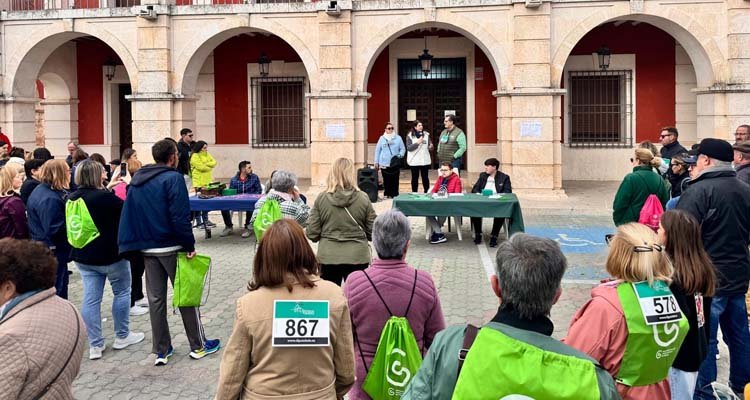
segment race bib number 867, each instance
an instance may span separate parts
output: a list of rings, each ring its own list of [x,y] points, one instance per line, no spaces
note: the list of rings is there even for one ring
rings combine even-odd
[[[330,342],[329,307],[329,301],[289,301],[278,300],[274,301],[273,335],[272,347],[310,347],[329,346]]]

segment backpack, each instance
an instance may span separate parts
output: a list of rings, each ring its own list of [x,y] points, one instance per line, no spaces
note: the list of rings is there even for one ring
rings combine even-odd
[[[418,346],[416,339],[407,319],[409,310],[413,300],[417,279],[417,271],[415,270],[414,282],[410,299],[404,317],[394,316],[388,307],[383,298],[370,278],[364,270],[363,272],[388,312],[390,316],[381,333],[375,355],[369,369],[366,364],[358,338],[357,343],[366,373],[362,388],[373,400],[400,399],[409,383],[417,372],[422,362],[422,354]]]
[[[638,222],[647,226],[656,231],[658,231],[661,216],[664,212],[663,208],[659,199],[655,194],[650,194],[646,200],[640,212]]]
[[[271,199],[266,199],[258,211],[255,221],[253,223],[253,228],[256,238],[259,243],[263,235],[270,225],[283,217],[281,211],[278,201]]]
[[[74,249],[82,249],[101,235],[91,216],[86,204],[82,197],[75,200],[68,200],[65,205],[66,227],[68,241]]]

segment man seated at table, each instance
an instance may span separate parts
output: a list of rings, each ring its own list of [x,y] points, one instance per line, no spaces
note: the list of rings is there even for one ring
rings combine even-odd
[[[439,171],[439,176],[434,186],[429,193],[462,193],[462,184],[459,176],[453,170],[450,162],[442,162]],[[448,240],[442,232],[442,226],[447,218],[448,217],[426,217],[427,221],[431,228],[432,232],[430,243],[435,244],[443,243]]]
[[[253,173],[250,161],[240,161],[237,174],[230,179],[229,189],[235,189],[238,194],[261,194],[262,188],[259,177]],[[226,210],[222,210],[222,216],[224,221],[225,227],[220,236],[224,237],[233,234],[232,211]],[[250,236],[250,230],[249,228],[251,213],[247,211],[243,230],[242,237],[246,238]]]
[[[499,171],[499,160],[495,158],[489,158],[484,163],[485,172],[481,173],[477,181],[470,192],[475,193],[481,193],[485,190],[491,191],[492,194],[503,193],[512,193],[511,182],[509,176]],[[490,247],[496,247],[498,234],[505,221],[505,218],[494,218],[493,223],[490,240]],[[471,223],[475,232],[474,244],[480,244],[482,240],[482,218],[478,217],[471,217]]]

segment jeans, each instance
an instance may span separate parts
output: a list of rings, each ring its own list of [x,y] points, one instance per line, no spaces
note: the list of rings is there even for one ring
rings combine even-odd
[[[224,223],[227,228],[232,228],[233,226],[232,219],[232,215],[233,211],[223,210],[221,212]],[[246,216],[244,226],[245,228],[249,227],[250,223],[250,219],[252,215],[252,211],[245,211]]]
[[[57,261],[56,276],[55,282],[56,294],[60,297],[64,299],[68,298],[69,275],[68,266],[68,254],[58,254],[55,250],[53,252]]]
[[[101,325],[101,305],[105,280],[109,280],[114,296],[112,306],[112,312],[116,336],[121,339],[129,336],[129,316],[131,285],[131,275],[129,262],[123,259],[113,264],[102,266],[94,266],[75,262],[81,274],[83,286],[83,301],[81,312],[87,331],[90,347],[102,346],[104,342]]]
[[[671,391],[671,399],[676,400],[683,400],[692,398],[696,384],[698,372],[687,372],[673,367],[670,368],[668,377]]]
[[[195,212],[195,216],[194,214],[195,220],[197,225],[202,225],[209,221],[208,216],[208,211],[203,211],[199,212]]]
[[[430,190],[429,176],[428,176],[430,165],[425,165],[423,166],[411,166],[411,182],[412,192],[417,193],[418,191],[418,185],[420,174],[421,176],[423,189],[425,194]]]
[[[713,298],[709,323],[709,347],[707,357],[700,366],[694,399],[699,400],[705,400],[714,399],[710,385],[717,377],[716,355],[718,351],[717,331],[720,324],[724,339],[728,346],[730,360],[729,385],[734,391],[742,393],[744,387],[750,380],[750,333],[747,322],[747,313],[744,294],[738,294],[727,296],[718,296]]]
[[[449,217],[426,217],[427,220],[430,225],[432,232],[438,234],[442,233],[442,227],[447,219]]]
[[[462,158],[458,158],[451,161],[451,164],[452,168],[457,168],[455,169],[461,170],[462,166]]]

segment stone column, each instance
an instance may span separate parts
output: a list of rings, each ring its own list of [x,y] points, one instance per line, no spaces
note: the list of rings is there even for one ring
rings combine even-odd
[[[330,15],[326,12],[327,2],[317,2],[319,35],[319,70],[316,77],[310,77],[321,83],[317,86],[325,89],[309,93],[310,107],[311,172],[311,186],[318,186],[324,183],[335,155],[352,159],[358,167],[366,163],[367,145],[365,134],[366,118],[366,100],[369,94],[352,91],[351,3],[339,1],[339,5],[342,9],[338,15]],[[343,133],[339,130],[343,127]]]
[[[544,3],[537,8],[526,8],[524,3],[514,3],[514,8],[512,81],[515,89],[496,92],[499,110],[500,140],[503,168],[511,174],[514,191],[546,196],[551,195],[562,196],[560,134],[560,97],[565,91],[551,86],[550,63],[551,59],[550,42],[550,3]]]
[[[30,152],[36,147],[35,142],[35,125],[36,115],[35,106],[37,103],[37,99],[29,98],[11,98],[3,99],[4,117],[3,132],[10,138],[12,145],[22,147]],[[59,155],[66,155],[67,151],[56,154]]]
[[[141,160],[145,163],[151,161],[151,153],[150,149],[153,143],[166,137],[174,136],[173,117],[173,111],[174,101],[183,99],[177,98],[171,93],[170,73],[171,75],[169,42],[170,22],[166,7],[158,4],[158,0],[144,0],[142,4],[150,3],[157,10],[158,16],[156,20],[149,20],[137,16],[137,30],[138,50],[137,54],[138,74],[136,80],[131,77],[131,81],[135,82],[132,95],[128,97],[132,104],[133,134],[133,147],[138,153]]]
[[[50,99],[46,99],[41,101],[44,111],[44,133],[45,147],[49,149],[53,155],[58,155],[67,154],[67,143],[71,141],[77,141],[78,137],[78,115],[77,111],[78,99],[66,99],[60,100]],[[31,149],[25,148],[30,151]]]

